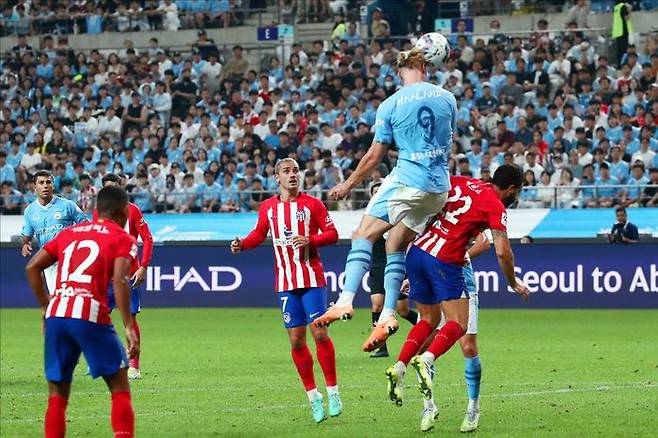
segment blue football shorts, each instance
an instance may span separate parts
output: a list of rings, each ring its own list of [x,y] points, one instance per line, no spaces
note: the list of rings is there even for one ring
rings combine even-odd
[[[284,324],[286,328],[290,328],[309,325],[315,319],[327,311],[326,298],[326,287],[314,287],[312,288],[303,288],[279,292],[277,294]]]
[[[139,287],[131,287],[130,292],[130,308],[131,314],[135,315],[141,311],[141,286]],[[113,285],[111,282],[108,291],[108,306],[111,312],[116,307],[116,303],[113,291]]]
[[[464,273],[463,266],[446,263],[413,245],[407,254],[406,259],[406,268],[411,290],[409,298],[419,303],[428,305],[437,304],[443,301],[469,297]]]
[[[57,382],[71,382],[74,369],[79,361],[80,354],[83,353],[89,366],[89,371],[93,378],[101,376],[111,376],[115,374],[122,368],[128,368],[128,361],[125,349],[111,324],[99,324],[79,319],[51,317],[45,320],[45,373],[48,381]]]

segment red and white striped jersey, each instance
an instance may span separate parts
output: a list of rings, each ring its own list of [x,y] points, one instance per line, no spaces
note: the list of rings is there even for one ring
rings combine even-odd
[[[262,203],[259,210],[256,228],[242,241],[242,248],[246,250],[254,248],[261,244],[270,232],[273,243],[275,258],[275,290],[278,292],[311,287],[324,287],[326,283],[323,268],[318,249],[321,246],[332,244],[338,240],[338,234],[330,216],[320,200],[306,194],[302,193],[292,201],[282,202],[279,196],[272,197]],[[300,248],[294,248],[292,242],[294,236],[308,236],[310,245]]]
[[[53,258],[58,261],[58,268],[55,291],[46,311],[46,318],[59,317],[81,319],[100,324],[111,324],[109,312],[107,290],[113,275],[115,258],[126,258],[132,261],[137,255],[136,240],[117,224],[108,220],[85,221],[62,231],[42,248]]]
[[[141,211],[134,203],[129,203],[129,213],[124,230],[136,239],[139,237],[143,241],[141,263],[136,256],[133,260],[131,268],[131,274],[135,273],[140,266],[147,268],[149,265],[152,258],[153,248],[153,237]],[[98,220],[98,214],[96,209],[93,210],[93,220]]]
[[[422,235],[415,240],[414,245],[435,257],[447,263],[464,265],[467,248],[470,241],[485,229],[498,230],[506,232],[507,218],[506,210],[502,202],[498,197],[492,185],[477,179],[453,175],[450,179],[451,186],[446,203],[443,209],[428,226]]]

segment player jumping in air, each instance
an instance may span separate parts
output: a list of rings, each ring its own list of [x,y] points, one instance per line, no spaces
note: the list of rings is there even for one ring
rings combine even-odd
[[[492,238],[490,230],[486,230],[475,239],[473,244],[467,251],[467,260],[463,268],[466,286],[469,297],[469,308],[468,323],[466,333],[459,339],[460,345],[465,361],[465,378],[469,400],[464,419],[460,428],[461,432],[472,432],[478,427],[480,413],[479,406],[479,400],[481,377],[481,366],[477,343],[477,339],[479,308],[478,288],[471,260],[489,250]],[[424,408],[421,418],[421,431],[431,430],[439,412],[432,397],[424,400]],[[392,366],[385,375],[389,378],[389,390],[395,387],[396,391],[401,391],[401,385],[393,385],[396,375]],[[388,395],[395,403],[402,403],[402,393],[393,392]],[[409,283],[408,279],[403,282],[401,294],[409,292]],[[420,351],[424,352],[431,342],[432,338],[428,337]],[[446,324],[443,315],[439,328]]]
[[[326,311],[326,283],[318,247],[333,244],[338,240],[338,233],[325,207],[320,200],[300,192],[299,165],[292,158],[284,158],[275,164],[275,176],[279,185],[280,194],[265,201],[260,205],[256,228],[244,239],[236,238],[231,244],[231,250],[234,254],[257,247],[271,234],[276,259],[275,272],[276,281],[275,286],[281,309],[284,324],[288,332],[292,358],[310,401],[314,420],[318,423],[326,419],[322,395],[316,387],[313,370],[313,359],[306,340],[306,327],[316,317]],[[326,327],[312,326],[310,328],[316,344],[317,359],[322,369],[327,386],[329,416],[339,416],[342,410],[342,403],[338,392],[335,359],[335,349]]]
[[[505,207],[514,202],[522,186],[522,176],[519,168],[512,165],[502,165],[495,171],[492,184],[468,177],[451,177],[452,188],[445,207],[423,234],[415,240],[407,255],[406,263],[411,289],[410,298],[415,300],[422,319],[409,332],[396,363],[386,371],[389,396],[397,404],[401,404],[404,374],[409,363],[416,369],[419,379],[421,392],[426,401],[433,399],[431,367],[435,360],[450,349],[467,331],[469,316],[469,300],[464,271],[467,243],[486,228],[491,229],[498,262],[512,289],[527,300],[528,288],[516,279],[514,272],[514,259],[506,231],[507,215]],[[421,418],[421,429],[425,431],[431,429],[438,412],[432,401],[431,406],[426,405]],[[446,321],[423,354],[416,356],[428,337],[433,334],[440,322],[442,313]]]
[[[137,315],[141,310],[141,286],[145,278],[148,267],[152,258],[153,246],[153,240],[152,235],[140,209],[133,203],[129,203],[129,210],[128,219],[124,228],[134,239],[141,238],[143,246],[142,252],[141,263],[136,257],[132,263],[130,273],[131,288],[130,291],[130,310],[133,317],[134,328],[141,345],[141,331],[137,321]],[[142,379],[139,362],[141,352],[138,352],[135,357],[130,359],[128,374],[129,379]],[[121,181],[118,175],[112,174],[107,174],[102,179],[103,186],[121,187]],[[109,301],[109,307],[111,312],[115,307],[115,300],[112,283],[108,289]],[[95,209],[92,217],[97,218],[97,212]]]
[[[86,221],[87,218],[82,210],[73,202],[54,195],[54,180],[52,174],[46,170],[38,170],[33,176],[36,188],[37,199],[28,206],[24,213],[24,225],[22,229],[22,256],[26,257],[32,254],[32,239],[36,237],[40,247],[44,245],[51,240],[62,230],[72,225]],[[55,288],[55,279],[57,272],[57,265],[55,264],[44,270],[43,274],[45,278],[48,290],[51,294]]]
[[[398,73],[405,85],[380,105],[377,111],[374,140],[369,150],[347,180],[333,188],[329,195],[336,199],[343,199],[370,174],[379,163],[391,144],[395,142],[399,152],[397,165],[385,179],[377,194],[371,199],[360,224],[354,234],[345,269],[345,286],[335,305],[313,323],[320,325],[327,325],[339,319],[350,319],[353,313],[352,303],[358,287],[370,264],[373,245],[387,230],[386,250],[387,256],[384,282],[385,294],[384,307],[377,325],[363,346],[363,351],[371,351],[379,347],[398,327],[395,311],[401,284],[405,276],[405,251],[408,245],[424,228],[428,220],[440,211],[445,203],[450,186],[447,162],[450,151],[453,133],[456,129],[456,99],[450,92],[426,82],[426,68],[423,53],[413,48],[398,55]]]
[[[133,438],[134,434],[134,416],[127,373],[128,361],[125,350],[113,327],[109,313],[107,287],[113,281],[117,305],[123,322],[128,343],[128,356],[133,357],[139,352],[139,342],[133,326],[129,302],[130,287],[128,281],[130,266],[137,253],[136,241],[123,230],[128,214],[128,196],[121,188],[107,187],[98,192],[97,206],[99,218],[67,228],[46,244],[29,262],[26,268],[27,279],[41,307],[44,319],[45,371],[49,389],[48,407],[45,416],[45,438],[60,438],[66,435],[66,409],[70,393],[73,373],[82,351],[89,365],[91,374],[95,378],[102,376],[111,392],[111,422],[115,437]],[[41,272],[58,261],[55,290],[51,298],[44,287]]]
[[[385,245],[386,239],[382,236],[374,243],[372,251],[372,262],[368,278],[368,286],[370,289],[370,294],[372,314],[372,326],[376,328],[384,303],[384,275],[386,263],[386,256]],[[413,325],[418,321],[418,313],[414,310],[409,308],[408,291],[401,291],[396,307],[397,313]],[[389,355],[386,343],[384,342],[374,351],[370,355],[371,358],[389,357]],[[370,188],[371,196],[375,195],[382,183],[379,182],[374,184]]]

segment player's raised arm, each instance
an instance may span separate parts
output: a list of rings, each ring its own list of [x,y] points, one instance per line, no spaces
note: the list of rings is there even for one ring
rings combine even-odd
[[[50,254],[46,248],[50,248],[50,251],[54,254],[56,254],[56,241],[54,240],[50,242],[31,259],[26,266],[26,274],[29,285],[38,301],[44,316],[50,300],[49,295],[45,288],[42,275],[42,271],[55,263],[58,260]]]
[[[353,188],[363,182],[381,162],[388,149],[388,145],[383,143],[373,142],[371,146],[363,157],[359,162],[356,168],[346,181],[337,185],[330,191],[329,195],[332,199],[339,200],[345,198]]]
[[[358,164],[356,168],[350,176],[345,182],[338,184],[329,192],[329,196],[333,199],[338,200],[346,197],[354,187],[358,185],[371,175],[372,172],[381,162],[388,149],[388,144],[391,144],[393,140],[393,132],[389,115],[389,105],[381,104],[377,111],[375,127],[375,135],[372,143],[370,147]]]
[[[261,204],[258,215],[258,220],[256,226],[249,234],[249,235],[242,240],[236,237],[236,238],[231,244],[231,250],[235,255],[242,250],[249,250],[257,247],[266,239],[269,228],[269,222],[267,217],[266,208],[264,208],[267,204]]]

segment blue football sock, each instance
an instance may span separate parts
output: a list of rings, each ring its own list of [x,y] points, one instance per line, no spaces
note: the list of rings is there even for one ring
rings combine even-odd
[[[470,400],[474,400],[479,398],[480,392],[481,370],[481,365],[479,355],[472,358],[465,358],[465,380],[466,380],[468,396]]]
[[[354,297],[364,276],[370,267],[373,243],[366,239],[357,239],[352,242],[352,246],[347,258],[345,270],[345,286],[336,304],[339,305],[351,305]]]
[[[385,317],[392,315],[395,311],[399,295],[400,288],[406,274],[405,263],[405,252],[395,252],[387,254],[387,263],[385,268],[384,279],[385,298],[384,307],[382,314]]]

